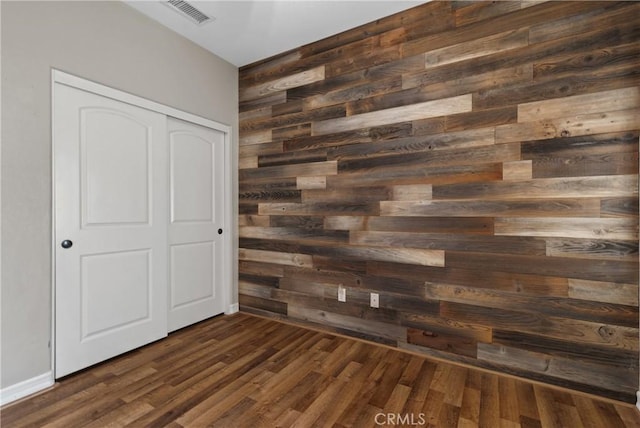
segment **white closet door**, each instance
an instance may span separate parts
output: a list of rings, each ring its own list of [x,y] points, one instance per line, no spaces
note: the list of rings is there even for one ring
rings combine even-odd
[[[222,294],[223,250],[223,232],[224,184],[224,133],[169,117],[168,121],[170,156],[170,199],[169,254],[170,261],[169,290],[169,332],[224,312],[224,303]]]
[[[53,124],[55,185],[55,256],[56,260],[55,375],[60,377],[163,337],[167,335],[167,181],[167,119],[164,115],[57,83],[54,88]]]

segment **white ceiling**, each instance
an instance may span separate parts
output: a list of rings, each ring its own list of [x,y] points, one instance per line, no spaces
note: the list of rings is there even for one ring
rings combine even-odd
[[[188,2],[208,15],[215,17],[214,21],[199,25],[180,15],[165,4],[165,0],[144,1],[123,0],[127,4],[236,66],[240,67],[327,37],[412,7],[425,2],[426,0],[243,0],[228,1],[214,0]]]

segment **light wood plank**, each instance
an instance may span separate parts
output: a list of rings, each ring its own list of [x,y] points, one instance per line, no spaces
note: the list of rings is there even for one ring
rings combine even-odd
[[[631,284],[615,283],[577,279],[571,278],[568,282],[568,294],[571,298],[606,302],[634,306],[638,307],[638,284]]]
[[[369,127],[441,116],[471,111],[472,105],[472,99],[471,94],[458,96],[434,101],[429,101],[412,105],[392,108],[341,118],[334,119],[318,122],[314,122],[312,126],[312,135],[322,135],[331,133],[347,131]]]
[[[326,176],[313,176],[307,177],[303,176],[299,176],[295,178],[297,183],[296,187],[301,190],[318,189],[326,189]]]
[[[470,41],[429,51],[425,55],[425,64],[426,68],[458,62],[520,47],[528,45],[528,28],[521,29],[504,32]]]
[[[579,238],[588,238],[630,240],[638,240],[638,223],[634,220],[626,219],[604,218],[593,219],[585,218],[496,218],[494,228],[496,236],[533,236]]]
[[[533,162],[530,160],[526,160],[522,161],[504,162],[503,165],[503,180],[531,180],[533,177]]]
[[[239,260],[254,261],[272,263],[284,265],[296,266],[313,267],[313,261],[311,256],[304,254],[283,253],[271,251],[255,250],[240,248],[239,251]]]
[[[261,97],[275,93],[298,87],[325,79],[325,66],[323,65],[305,71],[288,76],[283,77],[261,84],[241,89],[239,97],[241,102]]]
[[[580,95],[552,99],[521,104],[518,105],[518,122],[531,122],[539,120],[561,117],[569,117],[577,114],[584,115],[596,113],[636,109],[640,107],[640,87],[625,88]]]
[[[556,118],[551,118],[533,122],[522,122],[515,124],[503,125],[496,127],[496,143],[506,143],[520,141],[542,140],[563,137],[577,136],[636,130],[640,127],[640,109],[635,109],[596,113],[592,113]]]

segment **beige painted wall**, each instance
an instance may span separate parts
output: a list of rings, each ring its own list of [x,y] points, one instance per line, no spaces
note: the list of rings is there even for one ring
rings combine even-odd
[[[120,2],[12,2],[2,0],[1,4],[2,120],[1,189],[2,207],[1,348],[1,388],[47,373],[51,368],[49,343],[51,338],[51,190],[50,79],[54,68],[232,126],[234,130],[233,147],[237,146],[238,69]],[[232,206],[237,207],[236,196]]]

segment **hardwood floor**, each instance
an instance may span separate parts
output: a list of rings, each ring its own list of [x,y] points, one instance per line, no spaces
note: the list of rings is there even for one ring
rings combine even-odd
[[[303,328],[243,313],[230,316],[220,316],[174,333],[165,339],[65,378],[48,391],[2,408],[0,415],[2,427],[105,427],[109,426],[158,427],[289,427],[335,426],[339,427],[410,426],[449,427],[640,427],[640,413],[634,406],[469,368],[431,360],[385,347]]]

